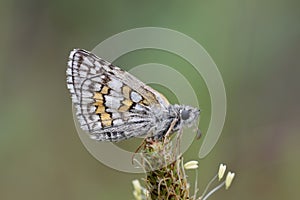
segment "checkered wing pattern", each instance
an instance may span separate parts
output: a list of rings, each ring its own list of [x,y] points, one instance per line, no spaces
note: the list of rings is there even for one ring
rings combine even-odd
[[[67,86],[72,96],[72,100],[76,108],[76,114],[82,129],[90,134],[92,139],[103,141],[119,141],[133,137],[145,135],[150,132],[155,123],[153,110],[166,110],[169,104],[165,97],[130,74],[89,52],[79,49],[74,49],[70,54],[68,63],[67,76]]]

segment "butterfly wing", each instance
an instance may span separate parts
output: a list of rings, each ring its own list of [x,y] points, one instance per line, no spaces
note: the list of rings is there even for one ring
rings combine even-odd
[[[72,96],[72,100],[77,110],[76,114],[83,130],[88,131],[93,139],[99,140],[118,141],[132,137],[147,134],[151,129],[154,122],[154,118],[151,109],[155,107],[162,109],[166,109],[169,104],[165,97],[130,74],[87,51],[79,49],[75,49],[70,53],[67,72],[67,86]]]

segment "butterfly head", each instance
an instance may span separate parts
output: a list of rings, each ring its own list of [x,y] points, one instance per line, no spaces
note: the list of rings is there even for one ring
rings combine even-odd
[[[183,126],[187,126],[189,127],[193,125],[197,122],[197,118],[198,119],[200,114],[200,110],[198,108],[190,107],[192,106],[180,105],[174,105],[175,110],[179,123],[175,126],[175,130],[178,129]]]
[[[180,113],[179,111],[180,116],[179,116],[181,120],[184,125],[190,126],[198,119],[200,112],[201,111],[197,108],[196,108],[189,106],[181,106]]]

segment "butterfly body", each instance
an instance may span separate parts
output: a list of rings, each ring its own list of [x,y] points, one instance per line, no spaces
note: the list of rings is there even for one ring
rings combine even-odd
[[[92,139],[103,141],[112,141],[116,142],[134,137],[152,137],[160,139],[168,132],[172,133],[181,129],[185,125],[189,126],[195,122],[199,116],[199,109],[183,105],[171,105],[163,95],[145,84],[127,72],[119,68],[89,52],[81,49],[74,49],[70,54],[68,63],[67,76],[67,86],[72,96],[72,101],[76,108],[76,115],[79,121],[81,128],[89,133]]]

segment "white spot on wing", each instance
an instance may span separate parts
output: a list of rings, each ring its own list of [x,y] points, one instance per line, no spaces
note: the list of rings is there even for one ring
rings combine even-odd
[[[67,82],[68,82],[72,83],[73,81],[72,76],[68,76],[67,78]]]
[[[92,115],[92,118],[94,122],[100,120],[100,117],[97,115]]]
[[[138,104],[137,103],[134,107],[134,109],[141,111],[145,110],[146,109],[142,106]]]
[[[123,86],[122,82],[116,79],[110,79],[112,80],[108,82],[108,86],[114,90],[118,92],[122,91],[121,90],[122,84]]]
[[[81,97],[81,103],[83,104],[87,104],[94,103],[94,99],[89,97]]]
[[[123,100],[125,98],[122,98],[123,95],[119,92],[117,92],[113,90],[111,90],[110,95],[115,97],[119,97]]]
[[[88,126],[86,125],[81,125],[81,127],[84,131],[88,131]]]
[[[134,91],[132,91],[130,95],[131,99],[133,102],[137,103],[142,100],[142,98],[139,94]]]
[[[92,66],[94,64],[86,57],[84,57],[84,62],[88,65]]]
[[[113,125],[117,125],[116,126],[124,124],[123,120],[121,119],[117,119],[113,120]]]
[[[96,135],[90,135],[90,138],[94,140],[98,140],[98,136]]]
[[[70,68],[67,69],[67,74],[70,75],[72,75],[72,69]]]
[[[95,64],[95,69],[96,71],[100,71],[101,67],[102,67],[98,61],[97,61],[93,64]]]
[[[112,109],[107,109],[107,111],[112,113],[112,118],[115,119],[121,118],[121,117],[120,113],[119,113]]]
[[[107,65],[103,65],[103,68],[107,71],[112,71]]]
[[[102,78],[101,80],[102,76],[101,75],[101,79],[98,75],[97,77],[92,78],[93,81],[99,83],[103,82],[102,81]]]
[[[72,97],[72,102],[74,103],[78,103],[78,100],[76,95],[72,95],[71,99]]]
[[[92,83],[91,80],[85,80],[83,86],[82,84],[82,89],[85,90],[89,90],[89,87],[91,84]]]
[[[71,51],[69,57],[70,58],[72,59],[74,55],[78,50],[79,49],[75,49]]]
[[[93,68],[91,68],[90,71],[91,74],[96,74],[97,73],[95,69]]]
[[[80,68],[81,70],[88,71],[89,69],[86,65],[82,64],[81,63]]]
[[[92,97],[93,95],[91,92],[87,91],[82,91],[82,95],[81,93],[82,97]]]
[[[89,112],[92,113],[94,113],[96,111],[96,107],[94,106],[90,106],[89,108]]]
[[[101,84],[97,83],[95,83],[94,86],[94,90],[96,91],[100,91],[101,87]]]
[[[87,76],[87,72],[85,71],[79,71],[80,76],[82,77],[86,77]]]
[[[140,122],[145,121],[145,119],[136,117],[132,117],[134,118],[131,118],[127,121],[130,122]]]
[[[121,99],[119,98],[106,95],[105,96],[105,106],[108,106],[106,107],[116,109],[120,107],[120,101]]]
[[[101,122],[97,122],[93,125],[93,129],[96,130],[102,129]]]
[[[68,66],[71,67],[72,67],[72,61],[70,59],[68,62]]]

